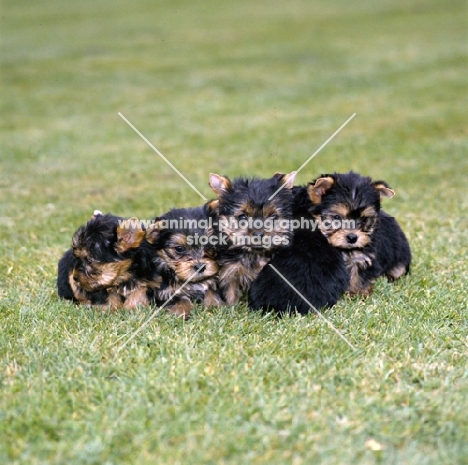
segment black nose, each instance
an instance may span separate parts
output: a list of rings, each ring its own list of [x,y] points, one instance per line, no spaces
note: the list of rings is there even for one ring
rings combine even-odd
[[[193,265],[193,267],[194,271],[199,272],[204,268],[204,264],[196,263],[198,264]]]
[[[351,233],[346,236],[346,238],[348,243],[353,244],[357,242],[358,236],[356,234],[352,233]]]
[[[264,236],[264,232],[262,231],[254,231],[252,234],[253,237],[260,237],[260,238]]]

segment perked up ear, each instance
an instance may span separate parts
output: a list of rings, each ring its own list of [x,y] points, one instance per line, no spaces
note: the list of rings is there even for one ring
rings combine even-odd
[[[162,225],[162,221],[157,218],[155,222],[148,226],[146,230],[145,235],[147,242],[154,244],[158,238],[162,229],[163,229]]]
[[[231,182],[228,177],[222,176],[221,176],[217,174],[210,173],[209,178],[209,184],[212,189],[217,195],[218,197],[222,194],[221,193],[226,191],[232,189],[232,186]]]
[[[206,209],[209,214],[212,213],[216,213],[218,210],[219,204],[219,200],[215,199],[216,200],[212,200],[206,203]]]
[[[395,194],[395,193],[388,185],[388,184],[383,181],[376,181],[375,183],[374,181],[374,186],[379,193],[381,199],[385,198],[383,197],[392,198]]]
[[[279,180],[280,182],[284,187],[284,188],[291,189],[294,185],[295,180],[297,172],[295,171],[292,172],[288,174],[283,174],[278,172],[273,175],[273,177]]]
[[[329,176],[325,176],[317,179],[313,183],[309,183],[307,189],[308,194],[311,201],[316,204],[320,204],[322,200],[323,195],[334,185],[335,181],[333,177]]]
[[[129,219],[122,222],[117,228],[117,244],[116,248],[117,252],[121,253],[126,251],[130,249],[139,247],[145,236],[145,232],[143,231],[141,223],[137,218],[133,217]]]

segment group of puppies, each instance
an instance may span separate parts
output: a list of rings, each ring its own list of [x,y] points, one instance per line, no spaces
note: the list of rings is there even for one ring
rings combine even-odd
[[[208,307],[235,304],[248,292],[248,306],[254,310],[307,313],[312,310],[332,306],[344,294],[368,296],[376,279],[382,275],[393,281],[410,271],[411,253],[407,239],[395,219],[381,210],[381,198],[392,198],[395,192],[383,181],[374,181],[351,171],[343,174],[336,173],[323,175],[306,186],[294,186],[296,173],[284,174],[276,173],[269,179],[249,178],[234,178],[210,174],[209,183],[217,198],[199,207],[171,210],[147,224],[135,218],[127,219],[95,211],[91,219],[74,234],[71,247],[58,262],[58,296],[83,304],[115,309],[130,309],[142,305],[160,305],[176,315],[187,318],[195,303]]]

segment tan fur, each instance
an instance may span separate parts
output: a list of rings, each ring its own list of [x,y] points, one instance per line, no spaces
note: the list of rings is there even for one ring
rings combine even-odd
[[[210,173],[209,178],[209,184],[213,191],[220,197],[221,193],[232,188],[232,186],[231,182],[228,177],[218,175],[213,173]]]
[[[173,296],[185,297],[189,298],[197,293],[201,293],[205,294],[209,290],[215,291],[217,287],[217,282],[215,278],[207,279],[200,282],[189,282],[185,284],[183,288],[180,287],[185,283],[183,281],[179,281],[162,289],[159,290],[159,299],[167,301],[169,299]]]
[[[307,190],[309,197],[313,203],[317,204],[321,203],[322,198],[326,191],[332,187],[335,181],[332,177],[324,177],[316,180],[313,184],[311,183],[308,185]]]
[[[280,218],[282,213],[280,209],[275,204],[273,200],[272,202],[265,205],[260,206],[252,205],[251,203],[247,202],[240,205],[233,214],[233,219],[237,222],[239,222],[238,215],[244,214],[248,217],[252,218],[252,222],[255,219],[259,219],[263,222],[273,216]],[[222,216],[223,219],[228,222],[230,217]]]
[[[223,304],[223,302],[220,296],[215,290],[209,289],[206,292],[204,299],[204,305],[207,307],[215,307],[219,306]]]
[[[79,248],[75,246],[73,246],[73,255],[78,259],[87,259],[89,255],[89,253],[87,249]]]
[[[283,175],[283,179],[281,181],[282,185],[286,188],[291,190],[294,185],[294,183],[296,178],[297,172],[295,171],[291,172],[291,173]]]
[[[127,259],[119,261],[107,263],[103,263],[100,267],[100,274],[99,278],[91,282],[88,282],[87,285],[92,289],[107,287],[120,284],[131,279],[131,275],[128,271],[131,265],[131,259]]]
[[[374,183],[374,186],[379,192],[381,199],[385,197],[388,198],[392,198],[395,194],[395,192],[385,184],[381,182],[378,182]]]
[[[335,247],[346,249],[362,248],[369,244],[371,240],[371,235],[373,232],[373,228],[369,228],[364,231],[361,229],[338,229],[326,228],[323,223],[322,217],[319,215],[315,215],[314,218],[317,221],[318,227],[322,233],[327,239],[329,243]],[[358,237],[357,241],[353,244],[350,245],[346,237],[350,233],[355,233]],[[332,215],[326,215],[326,219],[332,221]],[[342,217],[343,220],[346,220],[346,217]]]
[[[253,259],[250,257],[242,257],[239,261],[226,263],[221,266],[219,274],[219,284],[228,305],[232,305],[239,301],[242,296],[243,292],[247,290],[251,282],[256,279],[256,278],[265,265],[268,263],[268,259],[260,255]]]
[[[374,207],[372,206],[367,206],[360,214],[361,218],[367,217],[370,218],[375,218],[377,215],[377,213]]]
[[[73,270],[69,275],[69,280],[68,280],[73,293],[75,299],[80,303],[86,305],[91,305],[91,301],[88,298],[88,296],[86,292],[75,280]]]
[[[241,247],[248,251],[252,249],[261,248],[266,251],[273,246],[273,238],[278,241],[284,244],[288,243],[290,239],[290,232],[288,229],[288,223],[272,219],[268,221],[272,214],[276,214],[280,219],[281,215],[275,207],[264,207],[266,214],[262,212],[258,218],[263,222],[263,228],[256,229],[252,219],[252,228],[249,229],[248,220],[245,220],[245,224],[234,217],[221,216],[220,219],[223,225],[221,230],[229,239],[232,244],[236,247]],[[264,234],[260,237],[254,234],[260,231]],[[246,208],[248,217],[256,217],[250,213]]]
[[[369,256],[358,250],[355,250],[347,252],[343,252],[343,256],[350,278],[349,286],[346,292],[350,295],[355,295],[359,294],[367,297],[372,291],[373,283],[370,283],[367,287],[363,282],[361,277],[359,271],[372,265],[372,260],[376,257]]]
[[[145,237],[145,231],[143,231],[138,219],[133,217],[120,224],[117,228],[117,245],[115,248],[117,252],[122,253],[130,249],[139,247],[141,243]]]
[[[386,274],[387,278],[390,282],[394,281],[398,279],[406,273],[406,268],[404,265],[400,264],[389,270]]]
[[[167,308],[168,311],[176,316],[182,317],[187,320],[193,307],[193,305],[191,301],[187,298],[179,301],[175,304]]]
[[[80,304],[85,305],[92,305],[92,303],[88,296],[88,292],[92,292],[83,288],[80,283],[75,281],[73,270],[69,276],[69,283],[71,287],[74,297]],[[123,303],[121,294],[117,287],[109,287],[105,290],[108,292],[108,296],[106,304],[98,305],[97,306],[103,309],[109,309],[113,310],[122,307]]]
[[[207,204],[207,208],[211,213],[215,213],[218,211],[219,205],[219,200],[217,199],[213,200],[212,200]]]
[[[272,177],[280,181],[284,188],[291,189],[294,185],[295,179],[297,174],[296,170],[288,174],[284,174],[279,172],[274,173]]]
[[[121,296],[116,288],[115,288],[107,290],[109,291],[109,296],[106,304],[101,307],[106,308],[107,308],[111,310],[111,311],[116,310],[122,307],[123,305],[122,299]]]
[[[335,247],[347,249],[346,248],[352,249],[357,248],[362,248],[370,243],[370,236],[364,232],[360,230],[354,230],[340,229],[330,233],[327,237],[331,245]],[[350,232],[355,233],[358,237],[357,241],[353,244],[349,244],[346,237]]]
[[[132,309],[140,305],[149,305],[147,294],[147,286],[141,283],[138,286],[128,292],[129,293],[125,292],[125,299],[123,307],[126,309]]]
[[[169,255],[167,250],[163,249],[157,253],[176,274],[181,284],[189,279],[192,283],[204,280],[215,275],[218,270],[218,266],[212,258],[206,257],[201,257],[198,259],[194,259],[189,255],[173,258]],[[200,270],[198,274],[194,275],[195,271],[194,266],[204,265],[204,267]]]
[[[125,298],[119,286],[132,278],[128,270],[131,265],[131,260],[128,259],[120,261],[107,263],[91,264],[92,270],[90,276],[79,272],[75,269],[70,273],[69,280],[70,285],[75,298],[79,303],[86,305],[92,305],[87,293],[102,289],[106,289],[108,293],[107,303],[101,306],[105,308],[117,309],[123,306],[123,298]],[[133,305],[131,300],[128,307]],[[75,278],[79,279],[76,282]]]
[[[330,210],[331,215],[335,214],[339,215],[342,219],[346,219],[350,213],[349,206],[350,205],[339,203],[341,204],[335,204]]]
[[[147,287],[149,288],[156,289],[160,289],[162,281],[162,276],[158,275],[156,276],[146,283]]]
[[[131,275],[127,272],[131,265],[131,259],[121,260],[121,261],[105,263],[91,263],[88,268],[87,273],[82,273],[75,269],[72,271],[72,275],[77,278],[81,287],[87,291],[91,291],[117,285],[131,278]]]
[[[152,244],[156,241],[159,236],[164,224],[162,220],[159,220],[154,223],[150,224],[147,228],[145,232],[145,237],[147,241],[151,244]]]

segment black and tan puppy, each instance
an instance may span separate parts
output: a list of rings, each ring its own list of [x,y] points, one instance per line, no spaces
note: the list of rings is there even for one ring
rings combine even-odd
[[[330,244],[342,253],[350,278],[348,291],[351,295],[358,294],[366,296],[371,293],[374,281],[380,276],[385,275],[392,282],[410,271],[411,255],[408,240],[395,219],[381,210],[381,199],[394,197],[394,191],[383,181],[372,181],[370,177],[365,177],[351,171],[344,174],[335,173],[323,175],[308,185],[307,190],[311,201],[310,212],[317,221],[319,229]]]
[[[173,209],[158,218],[146,231],[146,240],[140,248],[140,253],[146,262],[145,269],[151,296],[151,302],[161,306],[168,301],[166,309],[177,315],[188,317],[194,302],[202,303],[206,306],[217,306],[221,304],[222,300],[218,292],[218,282],[217,278],[218,266],[215,260],[215,249],[210,240],[213,233],[205,206],[186,209]]]
[[[215,233],[218,239],[217,252],[217,261],[219,265],[219,287],[224,301],[230,305],[236,303],[276,252],[291,245],[291,232],[288,224],[292,216],[292,188],[296,173],[276,174],[269,179],[247,178],[237,178],[231,181],[228,177],[210,173],[210,186],[218,198],[208,203],[207,207],[214,221]]]
[[[95,211],[92,218],[85,226],[81,226],[73,236],[71,249],[66,252],[60,260],[58,266],[57,288],[59,297],[88,305],[99,305],[115,309],[121,307],[131,308],[139,303],[146,304],[144,292],[138,297],[138,290],[134,287],[133,264],[138,248],[145,237],[145,233],[137,219],[133,217],[129,220],[116,216]]]

